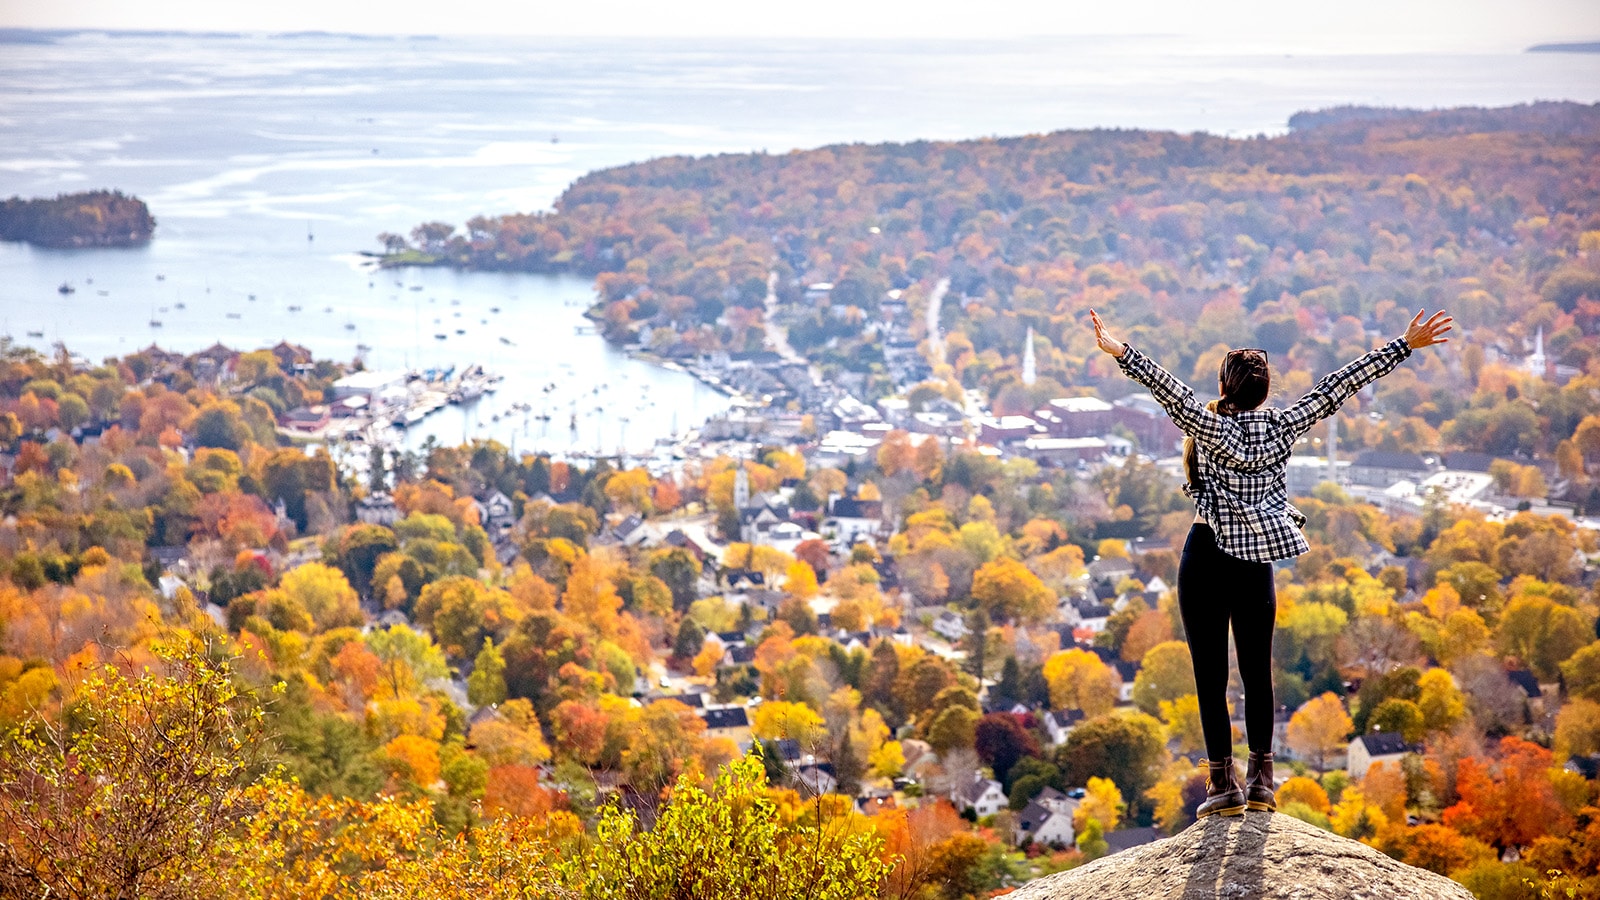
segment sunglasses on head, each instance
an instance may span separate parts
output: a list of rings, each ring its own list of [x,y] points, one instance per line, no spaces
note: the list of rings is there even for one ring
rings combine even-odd
[[[1228,351],[1225,358],[1232,358],[1236,356],[1248,354],[1259,354],[1263,362],[1268,362],[1268,353],[1264,349],[1258,348],[1239,348]]]

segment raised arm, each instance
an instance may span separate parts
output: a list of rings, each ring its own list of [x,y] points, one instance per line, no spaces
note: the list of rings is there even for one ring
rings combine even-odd
[[[1442,335],[1450,330],[1452,319],[1441,310],[1424,322],[1424,312],[1419,310],[1403,336],[1395,339],[1326,376],[1286,411],[1282,421],[1292,436],[1302,433],[1317,421],[1332,415],[1351,396],[1363,387],[1390,372],[1414,350],[1434,344],[1449,342]]]
[[[1146,387],[1179,428],[1221,459],[1242,470],[1250,470],[1268,464],[1274,457],[1263,448],[1247,445],[1237,422],[1208,409],[1198,401],[1190,387],[1142,353],[1125,343],[1111,338],[1097,314],[1091,309],[1091,318],[1096,330],[1097,342],[1102,350],[1115,357],[1123,372]]]

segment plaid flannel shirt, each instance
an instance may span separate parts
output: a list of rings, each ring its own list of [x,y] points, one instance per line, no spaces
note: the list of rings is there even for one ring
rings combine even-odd
[[[1196,398],[1192,389],[1130,345],[1118,362],[1125,374],[1146,386],[1182,431],[1197,441],[1198,485],[1185,484],[1183,490],[1195,503],[1198,512],[1215,530],[1219,548],[1240,559],[1267,562],[1295,557],[1310,549],[1300,530],[1307,519],[1287,499],[1286,466],[1295,440],[1317,421],[1333,414],[1348,397],[1398,366],[1412,351],[1402,338],[1396,338],[1324,378],[1288,409],[1264,408],[1224,416],[1209,410]]]

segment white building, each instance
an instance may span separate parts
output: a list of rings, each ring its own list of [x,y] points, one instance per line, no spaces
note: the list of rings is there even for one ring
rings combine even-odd
[[[1020,845],[1029,841],[1046,846],[1072,847],[1076,841],[1073,820],[1078,801],[1069,797],[1047,786],[1018,816],[1013,835],[1014,843]]]
[[[980,774],[975,774],[971,783],[952,791],[951,801],[961,810],[971,810],[980,818],[993,815],[1006,808],[1008,801],[998,781],[985,778]]]
[[[1043,724],[1053,746],[1060,746],[1064,744],[1074,727],[1084,719],[1084,713],[1080,710],[1058,710],[1046,712],[1043,717]]]
[[[403,390],[406,384],[405,372],[371,370],[352,373],[333,382],[331,400],[341,400],[348,397],[359,396],[367,398],[369,403],[378,400],[386,390],[397,388]]]
[[[1398,764],[1404,755],[1409,752],[1415,752],[1415,747],[1406,743],[1400,734],[1392,732],[1375,732],[1359,736],[1349,743],[1347,759],[1347,773],[1354,779],[1363,778],[1373,763],[1390,762]]]
[[[959,614],[949,610],[946,610],[936,617],[931,626],[933,631],[953,643],[960,642],[969,632],[964,620]]]

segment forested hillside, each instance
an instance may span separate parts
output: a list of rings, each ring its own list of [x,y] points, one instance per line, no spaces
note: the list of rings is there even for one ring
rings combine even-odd
[[[1463,370],[1475,380],[1486,358],[1526,356],[1539,329],[1554,363],[1582,369],[1596,352],[1600,317],[1600,109],[1571,103],[1414,113],[1349,109],[1297,116],[1289,136],[1249,140],[1143,131],[1089,131],[971,141],[839,146],[789,153],[663,159],[592,173],[563,193],[555,213],[472,219],[461,232],[435,222],[413,232],[417,250],[459,266],[594,273],[611,335],[660,345],[681,339],[701,348],[757,349],[768,272],[775,269],[793,344],[822,362],[866,374],[871,391],[887,392],[880,339],[869,327],[892,288],[917,312],[942,276],[952,281],[942,312],[948,363],[935,378],[987,391],[1003,411],[1026,411],[1074,386],[1127,390],[1094,354],[1084,318],[1091,305],[1182,376],[1204,380],[1224,345],[1260,345],[1272,352],[1289,391],[1366,348],[1372,334],[1395,335],[1418,306],[1450,308],[1465,339],[1455,362],[1433,361],[1383,386],[1403,407],[1371,441],[1405,449],[1472,444],[1503,454],[1553,451],[1552,437],[1572,434],[1572,398],[1542,398],[1537,420],[1530,401],[1470,396],[1458,390]],[[1028,326],[1035,329],[1040,381],[1029,391],[1020,386],[1018,360]],[[824,298],[805,301],[807,284],[832,283]]]

